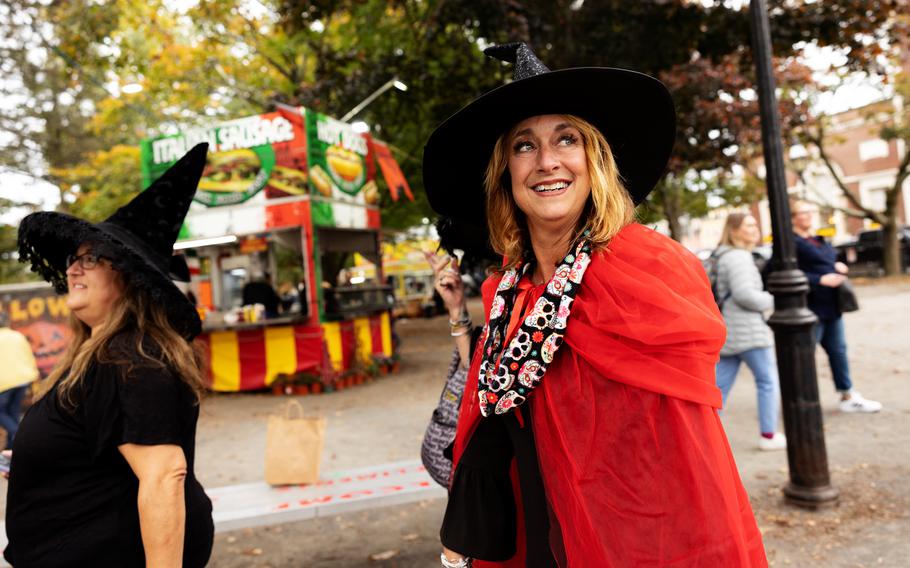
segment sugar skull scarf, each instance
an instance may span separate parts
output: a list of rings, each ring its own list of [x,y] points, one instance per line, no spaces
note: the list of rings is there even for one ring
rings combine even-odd
[[[495,414],[505,414],[511,409],[522,404],[542,379],[562,342],[572,304],[591,258],[591,247],[586,238],[582,238],[557,267],[556,271],[530,313],[521,324],[515,336],[504,351],[503,347],[517,292],[517,283],[530,267],[530,262],[506,271],[499,284],[494,298],[486,327],[479,377],[478,390],[481,414],[485,417]]]

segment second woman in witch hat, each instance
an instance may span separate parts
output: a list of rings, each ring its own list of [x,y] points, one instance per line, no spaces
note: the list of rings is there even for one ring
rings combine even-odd
[[[95,224],[61,213],[45,212],[28,215],[19,227],[19,257],[63,293],[72,316],[73,342],[48,380],[49,388],[25,414],[13,447],[6,512],[6,530],[10,542],[3,555],[13,566],[68,566],[121,567],[167,566],[202,567],[208,562],[213,540],[212,504],[194,475],[195,434],[204,377],[191,342],[201,329],[195,309],[171,280],[173,246],[205,165],[207,145],[196,146],[147,189],[105,221]]]
[[[634,205],[644,199],[665,170],[675,131],[672,99],[658,80],[628,70],[601,68],[548,70],[523,43],[489,48],[487,54],[515,63],[515,80],[478,98],[439,126],[424,147],[424,179],[431,204],[453,227],[486,224],[493,249],[504,257],[503,268],[482,285],[486,322],[473,351],[454,444],[454,471],[441,536],[443,566],[496,563],[509,566],[765,566],[766,562],[760,536],[717,414],[722,399],[714,381],[714,364],[724,340],[724,326],[700,262],[679,244],[634,222]],[[466,342],[469,317],[453,317],[455,340]],[[457,287],[445,290],[456,315],[460,299]],[[451,284],[441,272],[439,288]]]

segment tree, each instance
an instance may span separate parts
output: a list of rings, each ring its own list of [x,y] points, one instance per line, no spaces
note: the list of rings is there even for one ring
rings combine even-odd
[[[0,125],[12,139],[1,154],[7,166],[33,172],[59,185],[73,203],[83,203],[80,194],[101,195],[80,180],[116,178],[122,161],[104,153],[121,144],[136,145],[137,139],[215,120],[269,111],[279,104],[300,104],[338,117],[394,75],[410,85],[409,92],[382,95],[359,116],[373,125],[375,135],[390,142],[418,198],[414,204],[383,201],[384,225],[402,227],[432,215],[422,189],[421,146],[435,126],[468,101],[508,79],[510,68],[480,56],[481,45],[510,40],[527,40],[552,68],[582,65],[630,67],[662,77],[674,89],[681,128],[671,178],[655,193],[657,210],[672,220],[705,207],[702,189],[707,188],[720,199],[736,201],[738,193],[724,175],[750,158],[758,131],[745,10],[684,0],[573,0],[264,0],[254,3],[237,0],[201,0],[181,14],[163,0],[136,3],[128,0],[53,2],[42,0],[10,0],[0,8],[0,31],[7,40],[0,44],[0,71],[20,79],[3,84],[17,91],[21,103]],[[850,68],[878,71],[878,56],[892,49],[906,25],[898,16],[908,10],[900,0],[777,1],[772,2],[773,29],[781,83],[790,72],[798,77],[798,56],[806,41],[845,48]],[[782,114],[796,126],[804,120],[805,104],[794,87],[794,96],[783,102]],[[143,85],[142,93],[129,95],[115,86],[135,82]],[[680,183],[697,179],[692,188]]]
[[[38,280],[37,276],[31,273],[25,265],[18,262],[17,243],[17,227],[5,224],[0,224],[0,283],[12,283]],[[18,205],[10,200],[0,199],[0,210],[7,210]]]
[[[5,78],[0,83],[0,99],[8,105],[0,116],[0,130],[4,135],[0,144],[0,170],[21,173],[59,186],[59,180],[50,169],[75,166],[86,154],[101,147],[101,141],[91,132],[92,106],[107,94],[101,85],[90,81],[81,81],[72,66],[57,54],[56,48],[46,36],[46,22],[53,21],[53,11],[46,3],[35,0],[11,0],[0,6],[0,33],[4,39],[0,44],[0,73]],[[61,209],[67,207],[61,195]],[[100,13],[100,7],[89,12]]]
[[[665,0],[622,1],[514,0],[506,1],[446,1],[445,12],[460,14],[472,34],[493,41],[526,41],[533,45],[542,59],[553,68],[590,65],[632,68],[660,77],[673,92],[678,114],[677,141],[667,177],[658,186],[642,215],[659,214],[667,218],[672,236],[679,238],[681,216],[700,214],[706,205],[705,188],[717,199],[736,204],[741,200],[743,184],[706,184],[706,180],[723,180],[734,165],[747,166],[761,152],[760,128],[746,9],[726,7],[723,2],[706,3]],[[777,0],[771,2],[771,27],[780,91],[782,124],[787,141],[795,140],[795,129],[810,119],[805,91],[813,89],[810,73],[798,58],[807,43],[841,48],[847,55],[846,69],[882,73],[881,54],[897,49],[907,30],[908,4],[899,0],[805,2]]]

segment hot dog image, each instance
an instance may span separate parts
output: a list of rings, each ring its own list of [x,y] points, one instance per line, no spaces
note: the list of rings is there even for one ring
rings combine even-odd
[[[362,189],[364,200],[367,205],[375,205],[379,203],[379,193],[377,184],[374,180],[370,180],[364,185]]]
[[[310,171],[310,179],[313,185],[320,194],[326,197],[332,197],[332,182],[327,172],[324,171],[321,166],[317,164],[312,167]]]
[[[213,192],[241,192],[247,190],[254,181],[261,168],[261,162],[256,153],[248,149],[241,149],[223,152],[210,153],[198,187],[201,190]]]
[[[359,181],[363,174],[363,164],[360,155],[355,152],[343,148],[338,146],[331,146],[326,151],[326,162],[331,172],[338,178],[347,182],[355,182]]]

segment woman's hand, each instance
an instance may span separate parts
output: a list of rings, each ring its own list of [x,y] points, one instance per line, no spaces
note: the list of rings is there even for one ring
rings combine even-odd
[[[846,275],[849,271],[849,269],[847,265],[841,262],[836,262],[834,266],[835,267],[835,271],[839,274]]]
[[[846,279],[845,275],[834,273],[828,273],[820,277],[819,283],[823,286],[834,288],[836,288],[843,284]]]
[[[434,287],[440,295],[445,305],[451,320],[459,320],[465,309],[465,287],[460,275],[458,260],[448,255],[439,256],[434,253],[424,252],[425,256],[434,273]]]
[[[137,502],[142,540],[145,552],[147,568],[169,568],[182,566],[186,515],[184,483],[187,473],[187,465],[184,453],[180,446],[168,444],[154,445],[123,444],[117,447],[140,482]]]

